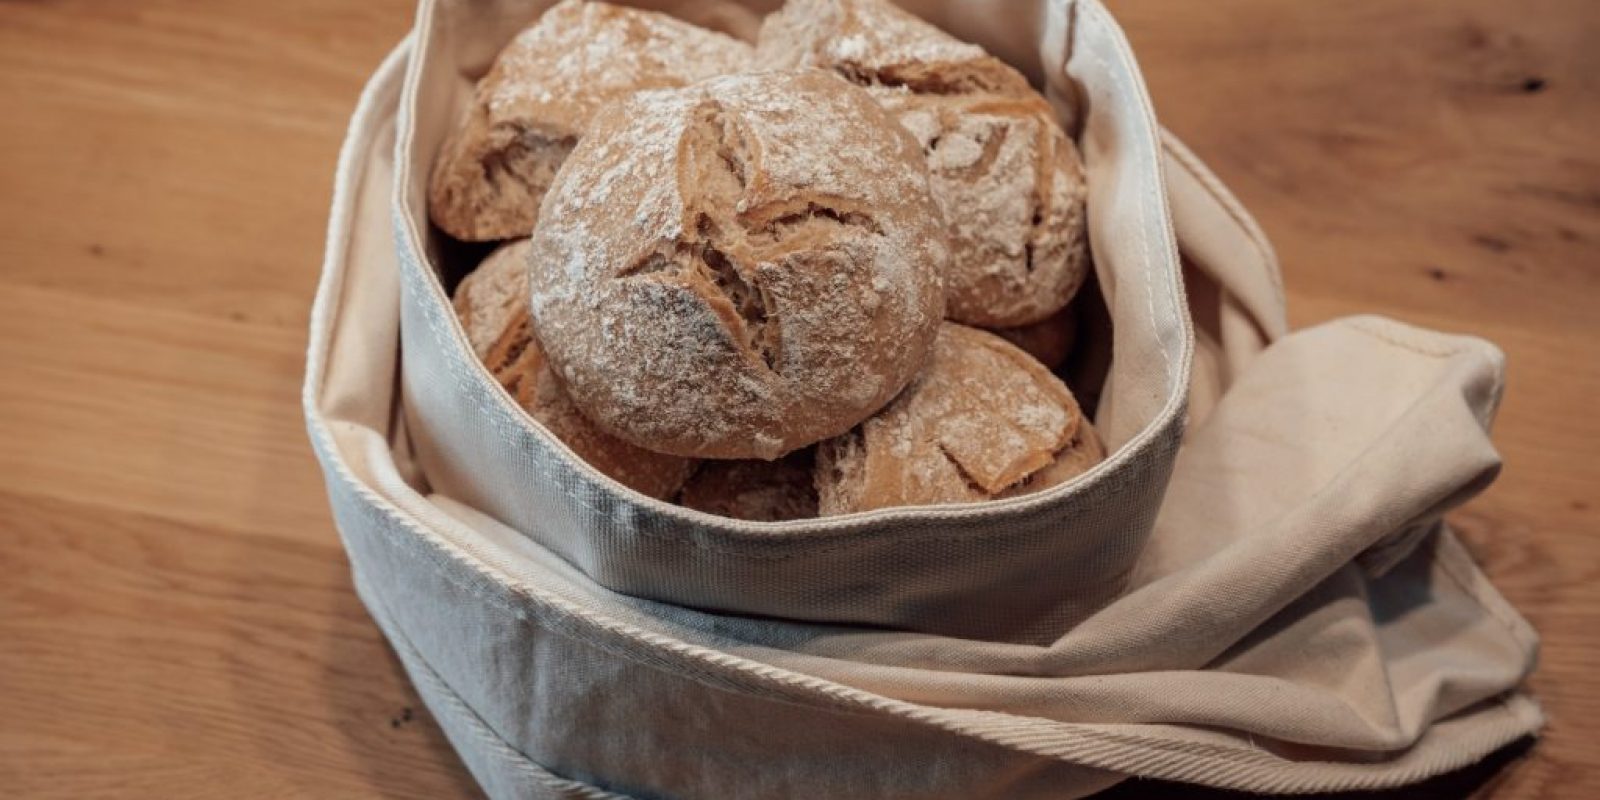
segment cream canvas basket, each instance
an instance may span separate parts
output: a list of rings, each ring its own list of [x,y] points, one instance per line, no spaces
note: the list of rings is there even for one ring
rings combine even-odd
[[[1108,13],[1094,0],[933,0],[905,5],[1012,62],[1047,88],[1089,164],[1091,238],[1100,290],[1112,321],[1111,365],[1095,417],[1113,456],[1073,482],[1017,500],[784,523],[737,523],[643,498],[595,472],[519,410],[474,358],[445,296],[457,265],[427,227],[423,199],[428,164],[472,87],[501,45],[549,4],[543,0],[423,0],[416,31],[383,65],[364,92],[342,151],[324,271],[313,316],[304,405],[359,592],[467,765],[492,797],[780,798],[785,797],[1053,798],[1081,796],[1136,776],[1263,792],[1306,792],[1401,785],[1465,765],[1541,726],[1539,707],[1520,689],[1535,660],[1536,635],[1483,578],[1440,516],[1488,485],[1499,466],[1487,432],[1501,392],[1502,358],[1492,344],[1364,316],[1288,333],[1276,259],[1255,224],[1196,158],[1158,127],[1130,50]]]

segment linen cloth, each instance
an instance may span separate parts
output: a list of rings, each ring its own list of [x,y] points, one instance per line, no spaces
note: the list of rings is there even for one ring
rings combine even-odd
[[[428,240],[419,202],[428,160],[472,76],[542,6],[539,2],[423,2],[417,33],[383,65],[363,96],[342,155],[325,269],[314,314],[304,403],[358,590],[473,774],[493,797],[1077,797],[1136,775],[1250,790],[1302,792],[1399,785],[1464,765],[1540,726],[1542,715],[1520,686],[1535,662],[1536,635],[1486,582],[1439,516],[1485,487],[1499,466],[1486,434],[1501,392],[1502,356],[1488,343],[1363,316],[1289,334],[1275,257],[1254,223],[1192,154],[1158,129],[1124,38],[1098,3],[979,1],[912,6],[1042,80],[1083,143],[1091,179],[1090,217],[1099,279],[1115,324],[1113,365],[1097,419],[1116,454],[1087,476],[1019,503],[873,514],[846,521],[754,525],[721,521],[634,496],[595,473],[523,416],[471,356],[443,294],[451,257]]]

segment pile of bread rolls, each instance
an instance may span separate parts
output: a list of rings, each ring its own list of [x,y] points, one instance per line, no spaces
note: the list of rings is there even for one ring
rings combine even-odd
[[[727,30],[755,32],[755,44],[663,14],[582,0],[563,0],[502,50],[434,163],[428,197],[432,222],[457,240],[503,242],[455,290],[455,309],[477,355],[527,412],[596,469],[636,491],[712,514],[766,521],[837,515],[896,506],[972,502],[1029,493],[1066,481],[1104,459],[1104,448],[1067,387],[1054,373],[1073,346],[1071,302],[1089,271],[1082,158],[1046,103],[1013,68],[882,0],[793,0],[761,22],[726,5],[707,15]]]

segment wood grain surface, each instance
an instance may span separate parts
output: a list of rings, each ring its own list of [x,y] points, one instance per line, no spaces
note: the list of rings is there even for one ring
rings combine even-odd
[[[38,797],[456,797],[477,793],[354,595],[297,403],[307,324],[337,146],[362,81],[410,24],[411,0],[26,2],[0,1],[0,504],[0,795]],[[1600,5],[1588,0],[1355,0],[1348,2],[1112,0],[1142,60],[1161,119],[1208,161],[1260,219],[1282,256],[1296,325],[1369,311],[1493,340],[1508,352],[1511,383],[1495,433],[1507,463],[1502,479],[1454,519],[1496,583],[1545,637],[1535,688],[1552,721],[1543,740],[1427,786],[1430,797],[1600,797],[1600,221]],[[1116,796],[1185,796],[1182,788],[1129,782]]]

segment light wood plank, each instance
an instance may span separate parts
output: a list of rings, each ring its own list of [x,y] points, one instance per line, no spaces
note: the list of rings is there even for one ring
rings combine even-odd
[[[321,479],[308,445],[298,399],[305,348],[304,331],[77,295],[64,291],[0,285],[0,367],[8,377],[0,386],[0,416],[6,427],[7,446],[0,449],[0,473],[10,491],[152,514],[187,523],[224,525],[296,540],[326,540],[330,522]]]
[[[472,794],[465,775],[352,590],[347,564],[330,530],[314,542],[296,543],[223,526],[179,524],[163,516],[0,492],[0,557],[7,579],[0,593],[0,702],[9,720],[0,729],[0,785],[8,796],[107,797],[229,796],[271,798],[298,796],[446,797]]]

